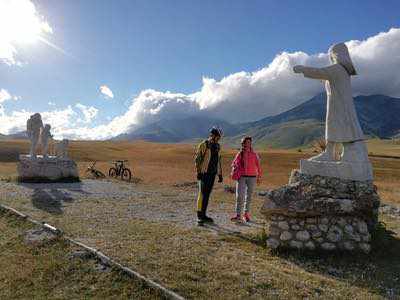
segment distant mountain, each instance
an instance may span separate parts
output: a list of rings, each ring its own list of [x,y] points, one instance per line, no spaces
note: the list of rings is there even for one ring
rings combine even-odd
[[[225,121],[206,117],[192,117],[180,119],[174,119],[162,120],[139,128],[129,133],[117,136],[114,140],[146,140],[156,142],[180,142],[195,138],[208,136],[209,130],[212,126],[220,126],[223,130],[225,135],[232,135],[237,134],[237,127]]]
[[[26,131],[21,131],[23,132],[18,132],[13,134],[5,135],[4,134],[0,134],[0,140],[18,139],[28,139]]]
[[[324,125],[326,113],[326,94],[320,94],[288,111],[280,114],[262,119],[258,121],[242,124],[240,130],[241,134],[250,134],[257,136],[266,131],[270,134],[261,137],[257,140],[263,141],[267,144],[272,144],[277,143],[277,146],[293,146],[293,142],[286,143],[286,140],[299,141],[294,144],[299,145],[307,144],[311,140],[324,135]],[[375,95],[371,96],[358,96],[354,98],[355,107],[359,118],[360,123],[365,135],[383,138],[390,138],[400,133],[400,120],[399,116],[400,110],[400,99],[390,97],[382,95]],[[277,135],[279,131],[282,134]],[[274,138],[275,135],[280,138]],[[278,141],[285,141],[283,143]]]
[[[236,146],[243,135],[251,135],[259,145],[289,148],[305,145],[324,135],[324,125],[326,113],[326,94],[320,94],[288,111],[253,122],[238,124],[231,124],[224,121],[201,117],[197,117],[175,120],[165,120],[142,127],[128,134],[120,135],[117,139],[135,140],[140,139],[158,142],[175,142],[188,141],[207,136],[209,128],[213,125],[219,125],[224,129],[225,143]],[[357,96],[354,100],[357,113],[364,133],[369,136],[384,138],[389,138],[400,134],[400,99],[390,97],[382,95],[374,95],[370,96]]]

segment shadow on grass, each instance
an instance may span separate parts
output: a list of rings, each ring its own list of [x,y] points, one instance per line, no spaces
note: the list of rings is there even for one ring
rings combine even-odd
[[[31,198],[32,202],[32,205],[36,208],[47,212],[53,214],[62,214],[63,212],[62,210],[63,202],[71,202],[75,199],[68,193],[54,188],[48,191],[43,189],[38,188],[34,190]]]
[[[33,190],[33,194],[31,196],[32,205],[36,208],[44,211],[49,213],[58,215],[63,213],[62,207],[64,202],[70,202],[74,201],[73,195],[69,191],[76,192],[87,194],[90,194],[82,189],[82,183],[78,182],[60,183],[62,182],[54,183],[31,183],[21,182],[17,184]]]
[[[275,251],[272,253],[295,264],[309,272],[336,278],[338,280],[345,281],[355,286],[369,290],[384,297],[393,298],[400,297],[400,239],[395,237],[396,233],[387,229],[385,223],[379,223],[373,235],[372,244],[372,250],[370,254],[342,252],[335,253],[317,252],[301,252],[293,250],[285,250]]]

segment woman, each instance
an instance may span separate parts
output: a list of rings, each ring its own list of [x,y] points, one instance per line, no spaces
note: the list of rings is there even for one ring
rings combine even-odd
[[[230,220],[236,222],[241,220],[241,215],[244,201],[244,212],[243,221],[248,222],[250,221],[250,207],[252,195],[256,182],[260,184],[261,178],[261,171],[259,158],[252,148],[252,138],[249,136],[245,136],[241,142],[242,148],[236,156],[232,163],[232,179],[237,180],[236,187],[236,215]]]

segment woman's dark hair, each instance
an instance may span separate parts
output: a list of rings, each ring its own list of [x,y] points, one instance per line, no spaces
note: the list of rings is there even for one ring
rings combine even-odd
[[[244,145],[247,140],[250,140],[252,143],[252,137],[250,136],[246,136],[242,138],[241,141],[241,145]]]

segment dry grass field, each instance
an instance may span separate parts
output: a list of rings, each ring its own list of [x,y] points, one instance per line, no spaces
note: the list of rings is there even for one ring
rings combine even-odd
[[[154,210],[172,205],[183,213],[187,207],[194,212],[196,187],[190,184],[194,182],[193,161],[194,146],[186,144],[158,144],[142,142],[72,142],[69,153],[77,161],[82,175],[89,162],[98,160],[98,168],[106,173],[113,159],[127,159],[135,177],[134,182],[129,184],[135,192],[144,194],[124,199],[85,199],[65,200],[62,204],[62,212],[56,214],[35,207],[30,199],[5,198],[0,201],[61,228],[71,236],[100,250],[188,298],[215,299],[260,298],[287,299],[319,298],[328,299],[375,299],[400,297],[400,219],[387,216],[381,216],[387,227],[380,227],[373,242],[374,252],[368,256],[359,254],[349,257],[342,254],[303,254],[295,252],[274,253],[265,248],[265,232],[257,226],[254,230],[245,231],[240,228],[232,231],[226,226],[200,228],[166,220],[158,220],[138,208],[146,206]],[[396,204],[400,204],[400,159],[380,157],[386,153],[397,157],[397,146],[371,140],[375,156],[371,157],[380,194],[384,201]],[[258,190],[270,189],[286,183],[291,170],[298,167],[299,159],[313,155],[311,150],[288,150],[266,149],[260,151],[264,173],[263,181]],[[16,154],[27,152],[28,144],[24,141],[1,141],[0,146],[0,176],[6,180],[16,176]],[[233,195],[225,192],[222,185],[216,184],[210,207],[211,214],[218,212],[227,218],[233,209],[234,202]],[[230,163],[236,151],[231,149],[224,149],[223,155],[225,176],[225,184],[234,184],[228,177]],[[256,222],[263,220],[258,211],[262,203],[262,197],[254,197],[253,212]],[[166,210],[165,215],[177,212]]]
[[[70,146],[70,155],[78,164],[81,176],[91,161],[97,161],[97,168],[106,174],[111,165],[110,160],[123,159],[129,160],[129,165],[133,171],[133,176],[144,185],[170,186],[175,183],[190,182],[195,181],[193,158],[195,146],[188,144],[160,144],[144,142],[82,142],[72,142]],[[371,160],[373,164],[376,184],[383,199],[388,202],[400,203],[400,144],[390,141],[370,140],[368,144],[369,152],[372,153]],[[299,166],[299,159],[313,156],[312,150],[306,149],[300,152],[296,150],[260,149],[259,153],[261,157],[264,174],[262,183],[258,189],[266,189],[273,188],[287,183],[290,172]],[[20,139],[15,141],[0,141],[0,177],[6,178],[16,176],[16,164],[18,153],[28,153],[28,142]],[[230,149],[223,149],[223,166],[226,184],[233,185],[233,182],[229,179],[230,165],[236,150]],[[398,159],[381,157],[385,155],[399,157]]]

